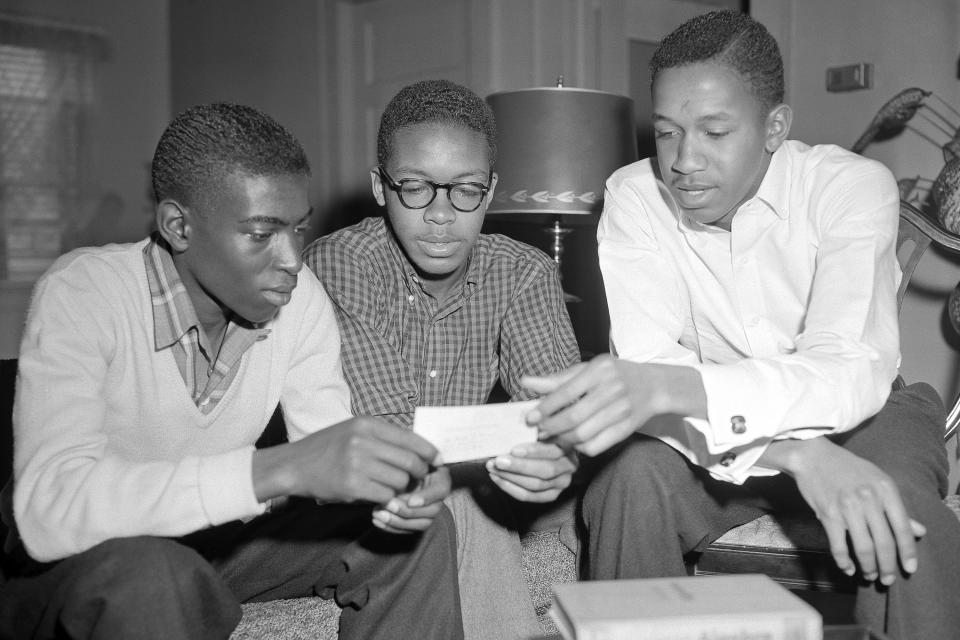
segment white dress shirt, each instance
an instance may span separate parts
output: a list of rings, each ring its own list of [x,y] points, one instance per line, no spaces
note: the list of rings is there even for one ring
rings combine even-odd
[[[750,476],[774,473],[754,465],[772,439],[805,438],[852,429],[883,407],[900,360],[896,294],[901,274],[896,258],[899,200],[895,179],[883,165],[832,145],[811,146],[788,140],[776,151],[756,195],[739,207],[729,232],[685,217],[647,159],[621,168],[607,180],[605,204],[598,231],[599,255],[611,319],[611,349],[616,356],[633,361],[688,365],[700,371],[708,401],[708,420],[652,421],[641,430],[663,440],[722,480],[740,483]]]

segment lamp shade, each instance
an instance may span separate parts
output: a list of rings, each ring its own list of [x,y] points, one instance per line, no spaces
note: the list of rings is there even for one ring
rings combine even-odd
[[[486,99],[493,109],[498,129],[498,150],[495,168],[500,178],[487,214],[521,214],[588,215],[601,212],[605,181],[616,169],[637,160],[637,151],[632,99],[606,92],[564,87],[543,87],[490,94]]]

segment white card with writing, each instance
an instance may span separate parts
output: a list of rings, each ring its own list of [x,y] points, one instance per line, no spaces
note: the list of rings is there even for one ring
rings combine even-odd
[[[445,407],[441,406],[417,407],[415,411],[413,430],[434,445],[439,450],[443,463],[451,463],[489,458],[508,453],[517,445],[536,442],[538,433],[536,428],[526,425],[525,415],[538,404],[538,400],[531,401]]]

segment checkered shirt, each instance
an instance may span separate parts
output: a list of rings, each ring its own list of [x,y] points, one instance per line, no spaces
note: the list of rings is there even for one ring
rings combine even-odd
[[[519,385],[520,376],[554,373],[578,361],[579,351],[565,305],[555,263],[537,249],[501,235],[479,235],[464,278],[441,303],[425,291],[416,272],[395,241],[383,218],[374,217],[316,240],[304,252],[305,263],[317,274],[334,303],[342,340],[342,360],[356,415],[379,415],[398,425],[410,426],[415,406],[480,404],[487,401],[498,380],[513,400],[530,399],[534,394]]]
[[[255,342],[266,337],[270,330],[238,324],[232,320],[228,322],[219,347],[211,345],[205,331],[201,328],[193,305],[164,242],[155,236],[143,249],[144,260],[153,309],[155,350],[171,349],[184,382],[196,405],[205,415],[213,410],[226,392],[238,371],[244,352]]]

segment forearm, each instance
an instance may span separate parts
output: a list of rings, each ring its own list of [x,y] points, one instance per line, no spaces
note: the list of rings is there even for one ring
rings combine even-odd
[[[243,448],[208,457],[192,457],[177,461],[132,461],[108,454],[93,460],[56,454],[41,462],[39,456],[18,475],[14,489],[14,514],[29,555],[41,561],[55,560],[84,551],[109,538],[145,535],[176,537],[213,525],[258,514],[263,510],[250,489],[250,449]]]
[[[252,480],[254,493],[258,501],[262,503],[274,498],[283,497],[295,494],[297,485],[296,472],[291,463],[292,458],[290,454],[294,444],[288,443],[256,450],[252,458]]]
[[[827,450],[835,446],[830,440],[822,437],[816,437],[808,439],[785,439],[772,441],[757,461],[757,465],[783,472],[795,477],[810,468],[810,461],[822,457]]]
[[[651,414],[656,415],[672,414],[690,418],[706,419],[708,405],[706,392],[701,375],[697,369],[686,366],[651,364],[643,364],[643,371],[637,379],[639,385],[652,385],[654,390],[650,397]]]

